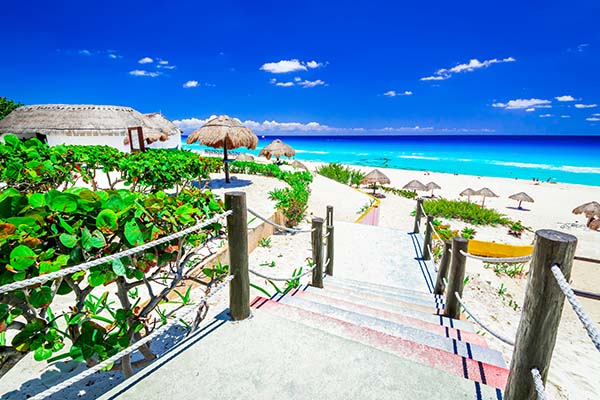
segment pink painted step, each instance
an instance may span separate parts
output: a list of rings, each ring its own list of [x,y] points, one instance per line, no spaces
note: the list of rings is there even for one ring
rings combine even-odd
[[[445,372],[499,389],[504,390],[508,376],[508,370],[478,361],[459,356],[442,350],[407,340],[385,333],[320,314],[300,309],[291,305],[283,304],[260,297],[256,297],[251,304],[257,311],[262,311],[316,328],[331,334],[382,350],[386,351],[406,360],[431,366]]]
[[[479,345],[483,347],[488,347],[486,340],[481,336],[475,333],[449,327],[445,327],[434,323],[428,322],[400,314],[371,307],[366,305],[331,297],[323,296],[315,292],[301,291],[296,291],[290,296],[302,298],[319,303],[326,304],[343,309],[386,320],[409,326],[461,341]]]

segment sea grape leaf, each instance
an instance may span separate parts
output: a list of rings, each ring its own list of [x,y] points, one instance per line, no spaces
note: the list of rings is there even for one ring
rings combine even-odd
[[[64,233],[62,233],[59,237],[60,242],[66,247],[69,248],[74,248],[77,244],[78,238],[77,236]]]
[[[76,198],[72,195],[66,194],[62,194],[57,196],[52,199],[49,205],[51,210],[60,212],[69,213],[77,210],[77,203]]]
[[[116,259],[112,261],[112,268],[114,273],[120,276],[124,276],[126,273],[126,268],[121,259]]]
[[[125,224],[125,229],[124,233],[127,240],[132,246],[137,246],[144,243],[144,239],[143,234],[139,226],[136,221],[131,220]]]
[[[52,300],[52,291],[50,287],[46,286],[42,286],[32,290],[29,298],[29,302],[33,307],[37,308],[44,307],[50,304]]]
[[[113,210],[109,209],[103,209],[98,215],[96,219],[96,225],[98,229],[103,232],[110,232],[114,231],[118,229],[118,219],[117,215]]]
[[[30,196],[28,201],[30,206],[33,208],[40,208],[45,206],[46,204],[44,195],[40,193],[35,193]]]
[[[26,269],[30,266],[35,263],[37,255],[28,247],[24,245],[19,245],[11,251],[10,256],[10,263],[13,268],[18,271],[22,271]]]

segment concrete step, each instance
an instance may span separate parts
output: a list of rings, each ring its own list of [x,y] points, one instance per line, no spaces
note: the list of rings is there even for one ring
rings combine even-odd
[[[452,328],[456,328],[464,331],[475,332],[476,330],[470,322],[463,320],[457,320],[449,318],[429,312],[423,312],[403,305],[397,302],[383,302],[359,297],[350,292],[347,293],[335,292],[330,288],[320,289],[312,287],[307,284],[296,290],[302,290],[308,292],[316,293],[322,296],[335,299],[350,301],[354,303],[364,305],[381,310],[393,312],[424,321],[433,323]],[[275,298],[281,297],[278,294]]]
[[[400,301],[418,304],[441,309],[444,309],[444,300],[434,295],[399,288],[393,289],[386,289],[357,285],[336,279],[332,277],[327,277],[323,284],[328,288],[333,287],[354,291],[359,293],[374,294],[391,298],[396,299]]]
[[[303,298],[291,296],[285,296],[277,300],[277,302],[293,306],[297,309],[292,312],[299,312],[296,310],[310,311],[314,313],[344,321],[396,336],[400,338],[425,345],[458,355],[490,364],[505,368],[506,364],[500,352],[491,349],[466,342],[461,342],[454,339],[439,335],[426,331],[417,329],[412,327],[346,310],[329,305],[313,302]]]
[[[293,292],[293,297],[299,297],[310,301],[333,306],[348,311],[354,312],[373,317],[390,321],[430,332],[442,336],[479,345],[483,347],[489,347],[486,341],[482,336],[470,331],[465,331],[458,329],[440,325],[438,321],[434,322],[428,322],[398,313],[381,309],[370,307],[368,303],[356,303],[351,301],[324,296],[320,295],[319,290]]]
[[[433,314],[443,314],[443,305],[437,304],[432,301],[425,305],[421,300],[386,294],[377,293],[366,290],[357,290],[353,288],[345,287],[334,285],[327,286],[324,280],[325,290],[342,295],[349,295],[363,299],[366,302],[374,301],[397,305],[409,308],[426,313]]]
[[[504,389],[509,372],[504,368],[464,357],[421,343],[406,339],[398,335],[386,332],[370,324],[361,325],[356,323],[300,308],[293,304],[281,303],[263,298],[258,298],[252,303],[257,313],[264,311],[317,329],[385,351],[407,360],[436,368],[445,372],[464,378],[489,385],[495,388]]]
[[[420,297],[424,299],[429,299],[434,298],[442,302],[445,300],[445,296],[432,294],[428,292],[387,285],[373,283],[365,281],[360,281],[346,278],[342,278],[335,276],[327,276],[327,282],[340,286],[351,287],[361,289],[366,288],[371,289],[376,292],[406,294],[415,297]]]
[[[438,399],[501,400],[502,396],[500,390],[450,374],[440,370],[409,361],[385,352],[264,312],[257,311],[251,319],[235,323],[224,321],[220,326],[210,329],[205,326],[212,321],[204,321],[205,328],[193,335],[174,349],[163,355],[151,365],[103,395],[100,399],[175,399],[179,400],[214,399],[326,399],[330,400],[367,399]]]

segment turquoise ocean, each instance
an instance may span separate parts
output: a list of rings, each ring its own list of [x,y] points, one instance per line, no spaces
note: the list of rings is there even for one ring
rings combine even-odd
[[[257,155],[259,150],[278,137],[296,150],[296,158],[324,162],[335,162],[366,166],[441,172],[484,176],[529,179],[600,186],[600,136],[478,136],[472,135],[454,136],[304,136],[259,136],[259,143],[256,150],[237,149],[237,151]],[[206,148],[196,144],[183,146],[184,148],[197,150]]]

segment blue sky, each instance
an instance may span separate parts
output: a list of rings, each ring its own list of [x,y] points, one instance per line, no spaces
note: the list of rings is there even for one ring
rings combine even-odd
[[[107,1],[100,2],[62,1],[9,2],[1,7],[0,30],[4,38],[0,59],[0,94],[27,104],[50,103],[86,103],[128,105],[144,112],[160,111],[189,131],[215,113],[236,116],[260,133],[389,134],[447,133],[550,134],[600,134],[600,31],[598,27],[599,1],[519,1],[487,2],[311,1],[294,2],[268,1]]]

